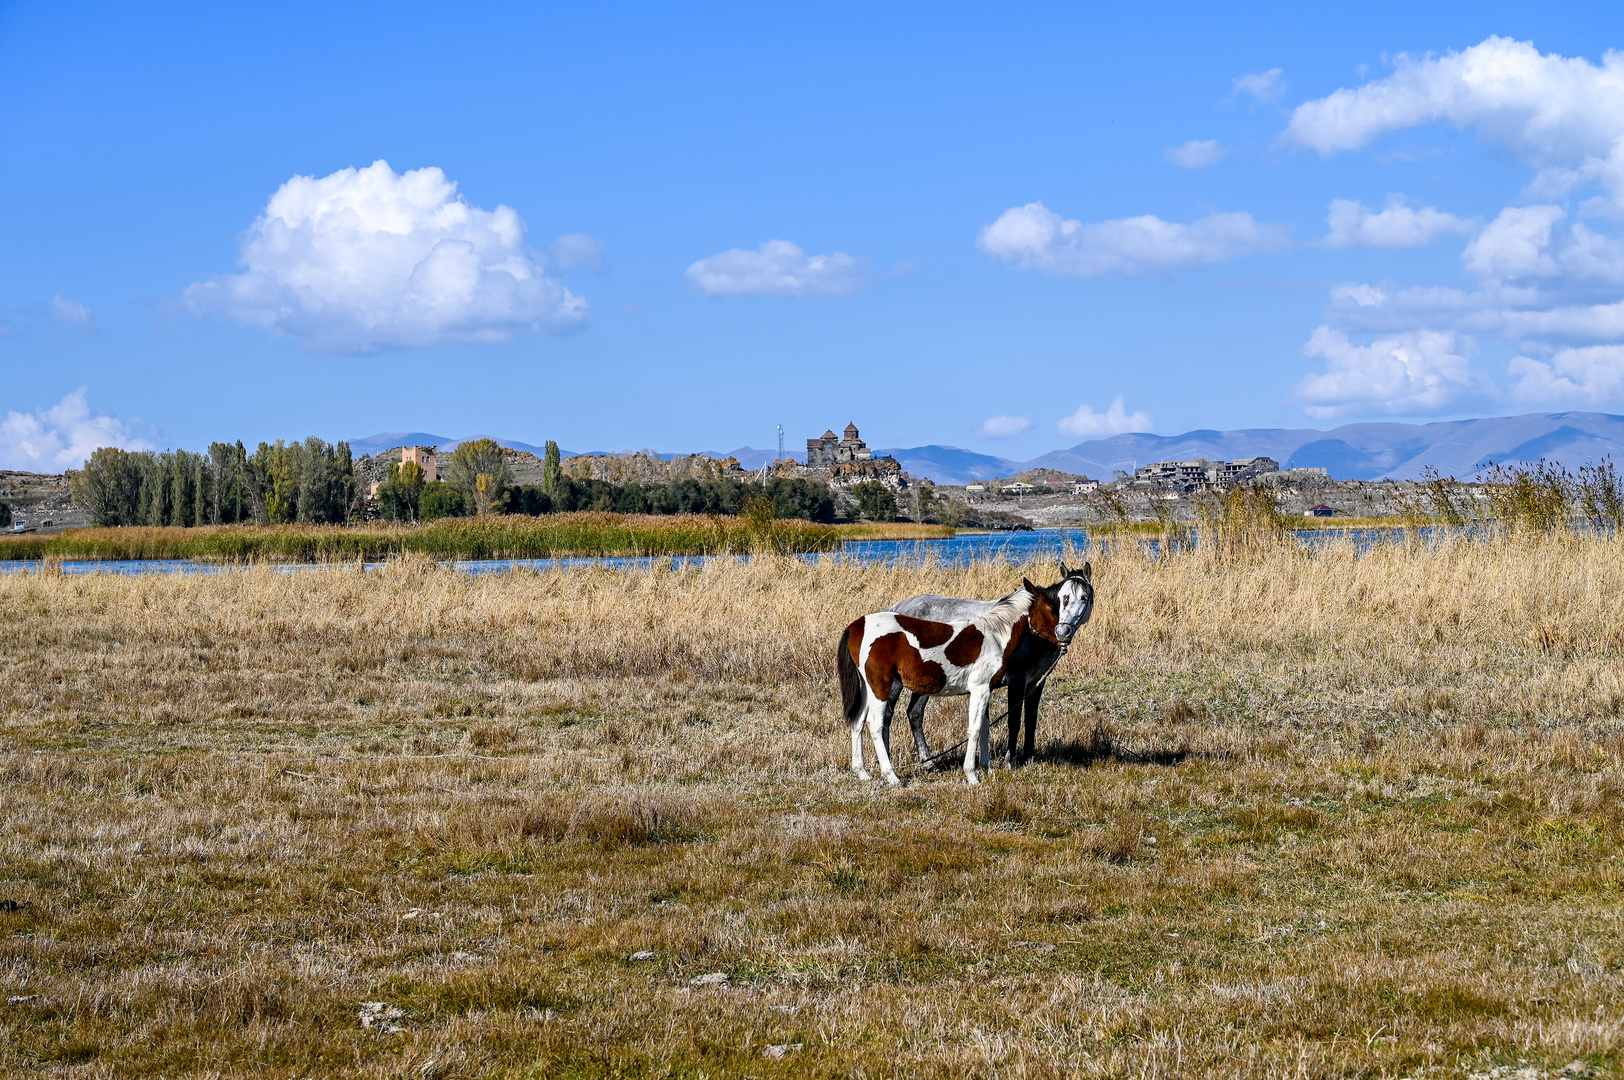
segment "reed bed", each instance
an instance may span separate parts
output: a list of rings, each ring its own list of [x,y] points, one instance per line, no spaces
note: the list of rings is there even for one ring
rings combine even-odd
[[[645,556],[725,554],[762,550],[805,552],[832,550],[844,537],[841,527],[796,520],[755,521],[742,517],[691,515],[667,516],[582,512],[534,517],[445,518],[425,525],[314,526],[310,525],[254,526],[85,528],[42,537],[28,536],[0,538],[0,560],[39,559],[101,560],[192,559],[231,562],[316,562],[374,560],[409,554],[441,558],[543,558],[557,556]]]
[[[546,571],[473,578],[409,555],[372,574],[351,568],[188,577],[0,576],[0,814],[1,1072],[97,1076],[1280,1076],[1611,1076],[1624,1052],[1624,665],[1624,543],[1598,536],[1543,535],[1379,546],[1242,543],[1157,559],[1129,541],[1093,553],[1097,612],[1048,686],[1036,762],[971,792],[957,775],[914,774],[900,791],[851,779],[832,676],[835,635],[853,617],[918,592],[989,596],[1057,574],[1053,565],[898,566],[759,557],[675,569]],[[937,746],[961,737],[964,706],[936,702],[928,724]]]

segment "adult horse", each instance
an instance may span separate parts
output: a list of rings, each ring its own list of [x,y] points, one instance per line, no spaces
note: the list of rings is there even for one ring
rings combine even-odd
[[[1060,614],[1056,596],[1023,579],[1021,588],[970,618],[936,622],[886,610],[857,618],[841,635],[836,657],[845,716],[851,728],[852,770],[865,780],[871,778],[865,767],[860,728],[866,719],[879,769],[890,784],[899,784],[881,729],[903,688],[926,695],[970,695],[964,770],[969,784],[978,784],[977,764],[990,771],[988,707],[993,686],[1004,676],[1008,661],[1026,639],[1036,636],[1059,646],[1055,634]]]
[[[1004,679],[1008,686],[1008,739],[1005,762],[1007,767],[1015,766],[1017,741],[1025,717],[1024,760],[1033,757],[1038,708],[1047,677],[1068,647],[1078,629],[1090,619],[1094,598],[1090,563],[1085,562],[1080,569],[1068,569],[1062,561],[1060,565],[1061,581],[1040,591],[1058,604],[1059,613],[1054,642],[1039,635],[1026,635],[1010,657]],[[942,622],[974,618],[1008,599],[988,601],[944,597],[926,594],[909,598],[888,609],[901,615]],[[928,761],[932,757],[924,731],[924,714],[931,695],[913,691],[906,709],[920,762]],[[882,725],[882,735],[889,749],[889,734],[895,699],[888,706]]]

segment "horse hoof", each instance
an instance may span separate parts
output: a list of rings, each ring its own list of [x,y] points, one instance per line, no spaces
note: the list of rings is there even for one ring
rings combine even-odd
[[[978,786],[981,782],[975,773],[967,773],[966,775],[967,783],[972,786]]]
[[[889,785],[896,786],[901,786],[901,779],[894,774],[886,774],[886,780]]]

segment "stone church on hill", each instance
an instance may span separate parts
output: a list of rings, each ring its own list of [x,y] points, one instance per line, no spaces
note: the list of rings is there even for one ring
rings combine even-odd
[[[806,467],[813,468],[871,460],[873,456],[871,451],[860,437],[855,423],[849,422],[844,431],[844,437],[838,439],[833,430],[827,430],[820,438],[807,440]]]

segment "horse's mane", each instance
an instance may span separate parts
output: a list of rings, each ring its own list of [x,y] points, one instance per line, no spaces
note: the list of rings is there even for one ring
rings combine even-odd
[[[1017,622],[1028,614],[1037,597],[1023,587],[1000,599],[995,606],[977,621],[983,624],[985,629],[992,631],[999,641],[1006,641]]]

